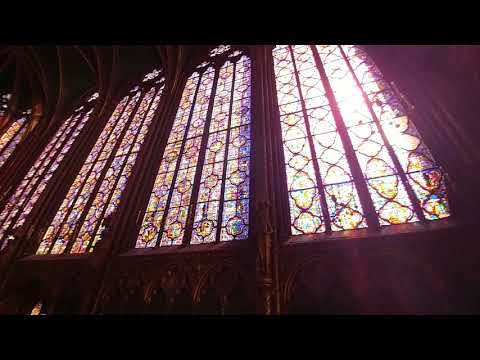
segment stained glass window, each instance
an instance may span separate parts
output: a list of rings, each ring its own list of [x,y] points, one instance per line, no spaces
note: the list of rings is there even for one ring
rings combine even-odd
[[[160,76],[161,70],[155,70],[151,73],[146,75],[141,84],[135,87],[119,102],[102,131],[46,232],[36,254],[84,253],[93,251],[103,230],[103,220],[114,212],[120,204],[121,196],[136,160],[139,151],[145,139],[160,101],[164,85],[164,78]]]
[[[7,160],[12,154],[20,142],[24,139],[27,132],[29,119],[31,114],[31,110],[28,110],[13,116],[13,121],[5,128],[0,133],[0,168],[4,165]],[[9,102],[11,98],[11,94],[2,94],[0,101],[0,119],[7,117],[8,113]]]
[[[188,242],[195,244],[248,238],[250,184],[250,59],[239,50],[234,51],[228,46],[220,46],[210,52],[211,60],[201,63],[187,80],[167,143],[136,243],[136,248],[176,245]]]
[[[85,102],[85,104],[75,110],[72,115],[65,120],[39,156],[32,167],[14,192],[6,202],[0,214],[0,251],[7,245],[11,232],[24,224],[28,216],[40,197],[43,193],[49,181],[76,140],[89,119],[95,104],[95,97],[93,96]]]
[[[273,56],[285,162],[292,235],[355,229],[370,226],[387,225],[439,219],[450,215],[445,185],[445,175],[441,168],[436,164],[412,122],[400,98],[365,52],[358,46],[319,45],[315,46],[285,46],[274,47]]]

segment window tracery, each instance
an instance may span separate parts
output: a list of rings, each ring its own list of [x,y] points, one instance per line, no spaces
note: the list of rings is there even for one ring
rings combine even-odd
[[[211,59],[198,65],[195,72],[188,77],[172,127],[135,246],[141,248],[160,246],[178,245],[188,241],[193,244],[248,238],[250,182],[250,59],[241,52],[231,52],[229,46],[220,46],[210,52]]]
[[[138,154],[148,132],[154,116],[159,104],[164,86],[164,78],[160,78],[161,70],[155,70],[151,73],[146,75],[141,84],[134,87],[117,105],[89,154],[47,230],[37,251],[38,254],[86,253],[92,251],[99,240],[102,232],[104,219],[114,212],[120,204],[122,193],[130,176]]]
[[[273,52],[278,104],[281,124],[291,223],[291,231],[293,235],[355,229],[369,226],[398,224],[444,218],[450,214],[443,173],[424,144],[400,99],[365,52],[357,46],[318,45],[314,46],[285,46],[276,46]]]
[[[2,250],[12,238],[11,232],[23,225],[51,179],[90,118],[95,106],[95,98],[92,97],[82,106],[76,109],[63,123],[56,132],[38,157],[34,164],[10,197],[6,202],[0,214],[0,250]]]

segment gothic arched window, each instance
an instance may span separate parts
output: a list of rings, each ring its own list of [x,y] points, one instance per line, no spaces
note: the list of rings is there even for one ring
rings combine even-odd
[[[282,133],[292,234],[317,233],[438,219],[450,216],[443,172],[433,159],[405,110],[402,100],[387,82],[371,60],[359,46],[307,45],[303,46],[277,46],[273,51],[278,103]]]
[[[239,50],[233,51],[228,45],[218,47],[210,52],[210,59],[200,64],[187,80],[168,140],[138,236],[136,243],[136,248],[177,245],[188,242],[195,244],[248,238],[249,208],[250,126],[250,59]]]
[[[23,225],[27,217],[42,194],[48,183],[89,119],[95,104],[94,100],[98,97],[98,93],[95,93],[81,106],[75,110],[71,116],[65,120],[37,159],[34,164],[15,191],[7,201],[0,214],[0,251],[6,246],[9,234],[15,229]]]
[[[116,210],[120,202],[120,198],[131,172],[139,151],[147,133],[159,103],[164,86],[164,78],[160,76],[161,71],[155,70],[145,76],[142,83],[135,87],[119,102],[93,147],[46,232],[36,254],[84,253],[93,251],[95,245],[100,238],[103,227],[103,220]]]
[[[26,110],[16,117],[15,115],[13,120],[5,130],[2,135],[0,131],[0,168],[1,168],[14,151],[16,147],[25,137],[28,127],[29,119],[31,114],[31,110]],[[7,116],[9,107],[8,105],[11,98],[11,94],[5,94],[1,96],[0,111],[0,120]]]

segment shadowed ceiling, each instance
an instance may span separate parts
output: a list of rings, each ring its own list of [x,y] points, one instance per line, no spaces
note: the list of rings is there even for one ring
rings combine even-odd
[[[35,46],[0,46],[0,91],[18,94],[16,101],[17,109],[25,109],[41,103],[41,112],[40,121],[49,122],[55,115],[68,110],[79,97],[93,90],[106,94],[107,99],[115,94],[122,85],[130,79],[137,79],[160,65],[164,68],[167,78],[185,67],[202,61],[202,59],[214,45],[208,46],[163,45],[117,46],[68,45],[68,46],[37,45]],[[401,89],[407,89],[411,100],[416,100],[416,92],[421,95],[427,91],[429,96],[442,102],[448,109],[467,135],[479,133],[480,125],[477,120],[478,104],[477,95],[480,91],[480,45],[369,45],[365,48],[373,57],[388,78],[396,80]]]
[[[0,89],[2,93],[9,92],[18,95],[15,102],[16,108],[22,110],[32,107],[32,104],[42,104],[42,121],[48,121],[58,111],[62,111],[87,92],[94,90],[100,90],[111,96],[120,85],[127,79],[138,78],[159,65],[163,66],[165,70],[188,64],[213,46],[85,46],[0,46]]]

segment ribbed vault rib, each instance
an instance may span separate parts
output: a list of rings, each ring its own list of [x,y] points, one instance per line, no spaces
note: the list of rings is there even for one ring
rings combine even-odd
[[[77,45],[73,47],[79,52],[81,56],[85,61],[92,72],[96,77],[98,75],[97,70],[91,61],[85,53],[81,48],[81,47]]]

